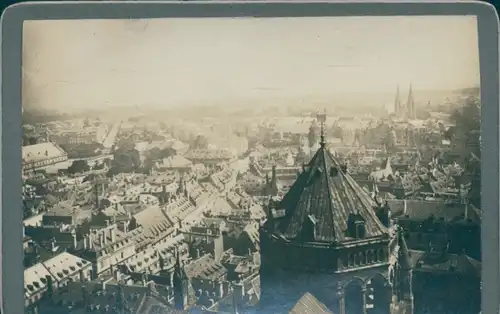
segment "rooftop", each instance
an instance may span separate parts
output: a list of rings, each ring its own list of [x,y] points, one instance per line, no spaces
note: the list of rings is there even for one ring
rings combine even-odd
[[[37,161],[50,159],[51,158],[61,157],[66,155],[66,152],[61,148],[55,144],[50,142],[42,143],[32,145],[24,146],[22,148],[22,157],[23,163],[37,162]]]
[[[349,174],[346,168],[335,159],[325,146],[321,146],[279,204],[278,210],[283,209],[285,215],[276,219],[278,230],[288,239],[298,239],[307,228],[307,223],[314,224],[313,233],[314,241],[325,242],[339,242],[352,240],[346,232],[349,219],[354,216],[365,221],[365,238],[388,235],[388,230],[379,220],[375,214],[374,208],[378,205],[372,199],[354,180]]]
[[[301,297],[295,305],[290,311],[289,314],[332,314],[332,312],[327,309],[325,305],[318,300],[310,293],[306,293]]]

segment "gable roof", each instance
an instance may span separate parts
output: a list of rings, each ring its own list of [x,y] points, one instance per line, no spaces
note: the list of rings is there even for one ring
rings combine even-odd
[[[310,293],[305,293],[294,306],[290,311],[289,314],[332,314],[332,312],[327,309],[327,307],[318,300]]]
[[[293,239],[300,235],[308,218],[314,223],[314,241],[339,242],[350,240],[346,233],[349,218],[353,215],[360,217],[365,221],[366,238],[381,236],[389,233],[387,229],[376,216],[374,209],[377,205],[371,198],[355,181],[347,172],[345,168],[337,161],[322,144],[317,152],[280,203],[280,208],[285,210],[285,214],[278,226],[279,230],[286,238]]]

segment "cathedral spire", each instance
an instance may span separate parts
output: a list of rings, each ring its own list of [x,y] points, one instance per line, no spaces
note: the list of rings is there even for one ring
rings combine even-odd
[[[321,147],[325,147],[325,132],[326,114],[326,109],[324,109],[323,113],[318,113],[317,115],[317,119],[319,123],[320,121],[320,145]]]
[[[413,97],[412,84],[410,83],[408,95],[407,106],[407,117],[410,119],[416,119],[416,110],[414,101]]]
[[[400,93],[400,89],[398,84],[397,87],[395,100],[394,107],[394,111],[397,117],[400,117],[401,113],[401,106]]]

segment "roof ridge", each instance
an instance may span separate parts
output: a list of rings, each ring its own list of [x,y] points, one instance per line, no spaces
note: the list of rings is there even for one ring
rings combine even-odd
[[[323,162],[325,169],[325,177],[327,186],[328,204],[329,208],[332,213],[336,209],[334,208],[333,207],[333,200],[330,182],[330,177],[328,171],[326,158],[329,157],[336,164],[336,160],[330,152],[326,149],[324,145],[319,149],[323,149]],[[335,218],[333,214],[331,216],[331,220],[332,226],[335,226]],[[334,240],[338,240],[335,238],[337,238],[335,233],[333,233]],[[341,169],[337,169],[338,172],[341,172]]]

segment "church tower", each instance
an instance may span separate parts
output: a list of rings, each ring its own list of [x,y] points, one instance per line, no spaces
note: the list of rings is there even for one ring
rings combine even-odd
[[[414,301],[412,289],[412,270],[407,246],[404,238],[403,229],[398,226],[397,233],[397,261],[394,266],[392,275],[393,295],[392,294],[391,310],[390,314],[413,314],[414,310]]]
[[[286,313],[306,294],[312,295],[334,313],[367,313],[367,309],[372,307],[389,314],[391,289],[387,277],[389,269],[389,244],[391,240],[388,229],[375,214],[380,207],[371,197],[350,175],[346,164],[340,162],[327,148],[324,131],[326,113],[320,113],[316,119],[320,125],[319,147],[312,158],[300,173],[288,192],[268,210],[268,219],[260,229],[261,262],[260,273],[261,284],[260,313]],[[376,291],[373,300],[367,298],[367,288]]]
[[[174,304],[175,308],[179,310],[183,310],[187,309],[189,305],[188,302],[189,285],[189,281],[184,270],[180,257],[180,254],[177,249],[175,253],[176,255],[176,262],[174,270],[173,278],[174,298]]]
[[[412,84],[410,84],[409,89],[407,104],[407,115],[408,119],[416,120],[416,109],[414,99],[413,100]]]
[[[401,118],[402,110],[402,106],[400,98],[400,93],[399,84],[397,87],[395,100],[394,107],[394,113],[396,114],[397,118]]]

